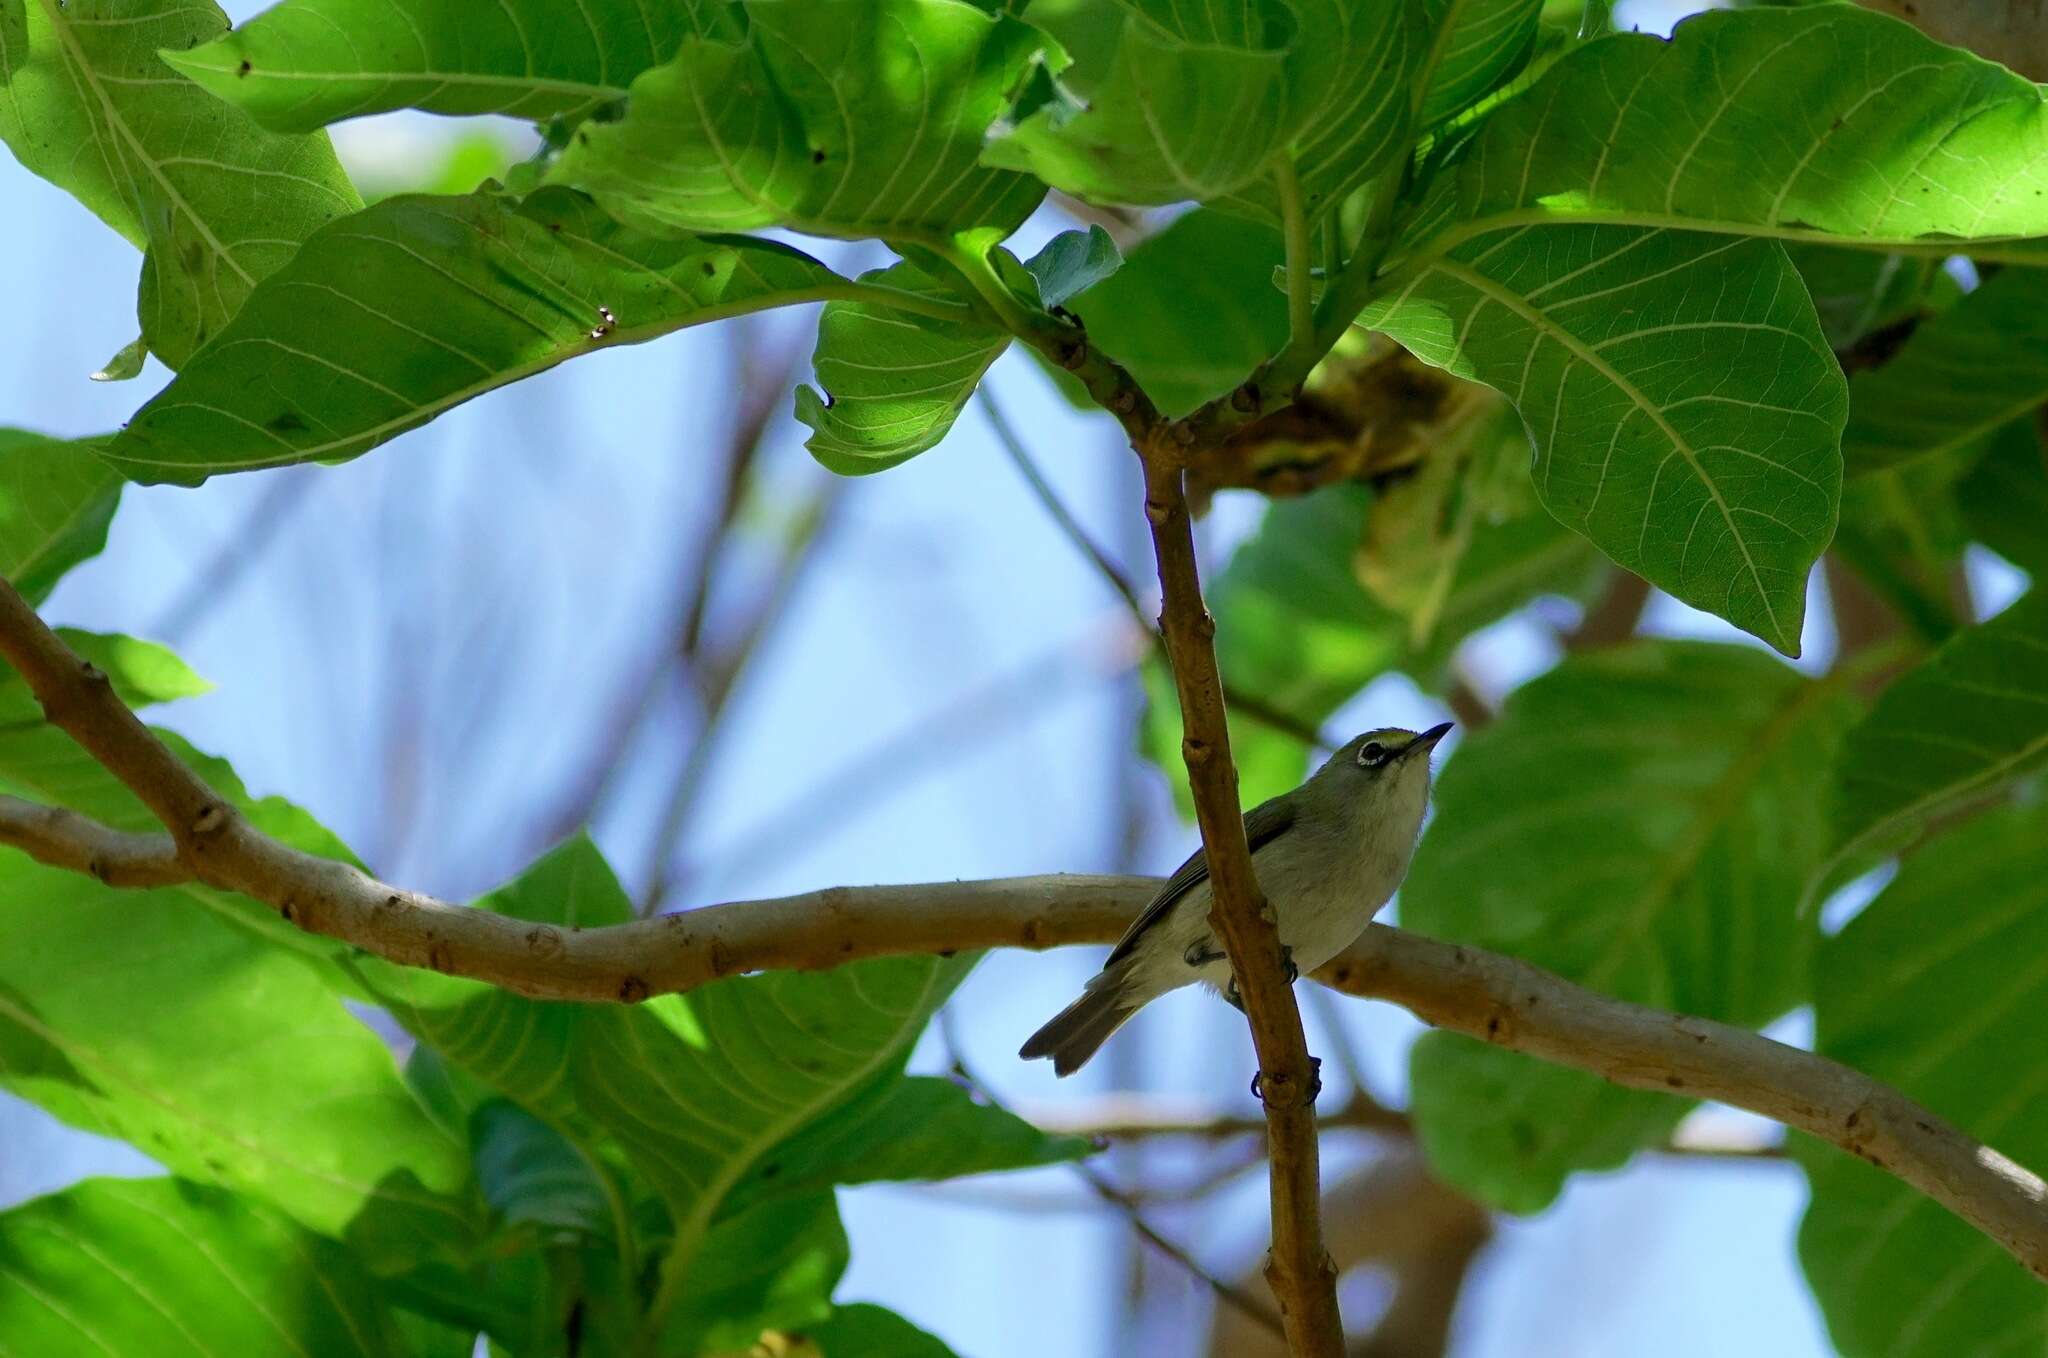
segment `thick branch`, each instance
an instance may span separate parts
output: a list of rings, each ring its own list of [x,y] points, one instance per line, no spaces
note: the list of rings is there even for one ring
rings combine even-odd
[[[68,809],[43,805],[0,794],[0,841],[21,849],[40,862],[92,876],[114,887],[154,887],[189,881],[192,873],[180,860],[169,836],[120,832]]]
[[[1055,876],[914,886],[834,888],[779,900],[728,904],[618,926],[578,931],[536,925],[388,886],[344,864],[309,856],[264,836],[211,794],[30,611],[13,590],[0,582],[0,654],[24,674],[49,715],[181,832],[178,839],[124,836],[72,814],[30,816],[12,801],[0,817],[0,839],[60,867],[81,868],[99,851],[118,846],[138,865],[136,883],[167,884],[173,860],[195,877],[253,896],[308,930],[345,940],[392,962],[436,967],[542,999],[636,1001],[750,970],[827,968],[862,958],[1003,946],[1035,948],[1114,941],[1157,888],[1152,878]],[[1635,1087],[1710,1099],[1772,1118],[1857,1154],[1912,1185],[1988,1235],[2037,1275],[2048,1280],[2048,1185],[1897,1092],[1847,1067],[1734,1026],[1679,1016],[1599,995],[1516,959],[1372,924],[1360,941],[1317,975],[1338,990],[1398,1002],[1432,1024]]]
[[[1214,622],[1201,597],[1191,520],[1181,468],[1153,449],[1144,448],[1146,515],[1151,525],[1163,601],[1161,625],[1183,715],[1183,751],[1213,892],[1209,922],[1225,949],[1251,1029],[1260,1069],[1256,1087],[1268,1117],[1272,1240],[1266,1273],[1281,1307],[1291,1351],[1299,1358],[1341,1358],[1345,1346],[1335,1291],[1335,1269],[1323,1244],[1320,1214],[1319,1150],[1313,1104],[1318,1084],[1275,924],[1253,870],[1230,748],[1222,685],[1213,647]]]

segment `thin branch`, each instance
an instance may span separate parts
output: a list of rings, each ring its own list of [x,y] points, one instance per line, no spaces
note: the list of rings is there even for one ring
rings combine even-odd
[[[1291,156],[1283,152],[1274,162],[1273,179],[1282,214],[1285,264],[1291,346],[1306,346],[1314,343],[1313,286],[1310,261],[1311,230],[1300,180]]]
[[[1634,635],[1650,596],[1651,588],[1645,580],[1624,568],[1614,567],[1602,595],[1589,605],[1578,625],[1562,639],[1565,650],[1578,652],[1621,643]]]
[[[1019,1114],[1045,1131],[1102,1140],[1123,1140],[1171,1137],[1215,1141],[1264,1132],[1266,1125],[1263,1117],[1246,1116],[1152,1095],[1118,1093],[1088,1099],[1015,1107]],[[1405,1135],[1413,1129],[1406,1114],[1383,1106],[1368,1095],[1350,1100],[1344,1107],[1321,1117],[1317,1125],[1324,1130],[1356,1130]]]
[[[1183,470],[1149,444],[1142,447],[1146,500],[1163,600],[1161,623],[1183,718],[1183,755],[1206,856],[1212,895],[1209,923],[1224,947],[1253,1037],[1260,1072],[1255,1086],[1268,1118],[1272,1241],[1266,1272],[1287,1325],[1290,1348],[1297,1358],[1343,1358],[1344,1340],[1335,1291],[1335,1271],[1322,1240],[1318,1147],[1314,1111],[1317,1081],[1275,923],[1252,867],[1213,641],[1214,623],[1202,596]]]
[[[113,887],[157,887],[191,881],[192,873],[179,858],[175,846],[167,835],[131,833],[117,830],[68,809],[47,806],[0,794],[0,843],[13,845],[43,864],[89,875]]]

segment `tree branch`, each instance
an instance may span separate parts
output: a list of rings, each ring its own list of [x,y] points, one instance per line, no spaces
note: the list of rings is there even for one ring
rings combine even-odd
[[[1343,1358],[1344,1339],[1335,1290],[1336,1271],[1323,1244],[1320,1210],[1319,1150],[1313,1106],[1318,1084],[1275,923],[1253,870],[1230,746],[1222,686],[1213,646],[1214,623],[1203,602],[1183,470],[1153,445],[1143,445],[1147,518],[1151,526],[1163,601],[1161,626],[1183,716],[1183,756],[1207,859],[1212,895],[1209,923],[1224,947],[1252,1032],[1260,1072],[1254,1086],[1267,1114],[1272,1241],[1266,1272],[1284,1319],[1291,1351],[1299,1358]]]
[[[0,802],[0,838],[55,866],[79,869],[113,848],[136,884],[169,885],[173,860],[192,878],[250,895],[310,932],[339,938],[395,963],[429,966],[549,1000],[633,1002],[751,970],[827,968],[866,957],[1005,946],[1035,948],[1115,940],[1157,888],[1148,878],[1057,876],[896,887],[832,888],[782,900],[729,904],[599,929],[563,930],[456,905],[384,884],[348,865],[304,853],[261,834],[167,749],[116,696],[104,676],[77,658],[5,581],[0,583],[0,654],[23,675],[48,716],[128,786],[172,832],[171,838],[123,835],[71,813],[30,814],[19,801]],[[1428,1023],[1634,1087],[1709,1099],[1761,1114],[1855,1153],[1926,1194],[1997,1242],[2036,1275],[2048,1280],[2048,1184],[1904,1096],[1843,1065],[1730,1025],[1676,1015],[1596,994],[1526,962],[1376,924],[1317,976],[1340,991],[1398,1002]]]

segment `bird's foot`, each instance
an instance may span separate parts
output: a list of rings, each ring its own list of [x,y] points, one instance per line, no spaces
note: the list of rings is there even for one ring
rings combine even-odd
[[[1294,962],[1291,948],[1283,944],[1281,948],[1284,975],[1287,982],[1292,984],[1299,979],[1299,969]]]
[[[1246,1012],[1245,1006],[1234,976],[1226,985],[1222,992],[1222,997],[1242,1014]]]
[[[1310,1074],[1307,1101],[1308,1105],[1313,1105],[1319,1096],[1322,1088],[1320,1073],[1321,1062],[1319,1058],[1309,1056]],[[1265,1098],[1263,1090],[1263,1071],[1255,1074],[1250,1087],[1253,1097],[1263,1103]]]

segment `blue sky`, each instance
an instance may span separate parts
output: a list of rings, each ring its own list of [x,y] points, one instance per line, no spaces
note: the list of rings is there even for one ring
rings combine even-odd
[[[219,690],[166,711],[163,720],[233,760],[251,787],[305,803],[394,879],[448,895],[472,895],[517,870],[531,846],[505,830],[539,811],[602,721],[601,698],[670,605],[675,544],[709,513],[727,370],[725,335],[689,332],[653,345],[604,352],[466,406],[356,462],[128,493],[107,554],[66,580],[47,610],[56,621],[149,635],[279,481],[298,479],[272,543],[232,590],[170,639]],[[972,408],[944,447],[850,488],[828,542],[738,699],[691,842],[691,902],[757,897],[827,885],[1114,867],[1133,689],[1121,670],[1116,600],[1042,517]],[[1454,1349],[1461,1358],[1828,1353],[1792,1254],[1804,1183],[1790,1166],[1654,1161],[1577,1183],[1543,1216],[1505,1223],[1468,1285]],[[889,1303],[975,1358],[1108,1354],[1126,1225],[1096,1208],[1009,1211],[1007,1197],[1084,1204],[1078,1181],[1059,1169],[969,1186],[868,1188],[842,1194],[855,1260],[841,1296]],[[96,434],[123,419],[166,378],[156,365],[127,385],[86,380],[134,334],[135,253],[64,195],[0,157],[0,284],[15,322],[0,331],[0,423],[58,434]],[[1155,1005],[1116,1041],[1122,1052],[1067,1083],[1013,1057],[1019,1040],[1073,993],[1097,956],[993,955],[955,1001],[968,1059],[1008,1098],[1039,1106],[1098,1093],[1114,1068],[1148,1089],[1248,1112],[1249,1047],[1241,1019],[1210,997],[1185,991]],[[1136,477],[1109,424],[1067,409],[1025,359],[1010,355],[991,379],[1053,480],[1100,541],[1129,548],[1137,528]],[[0,1095],[0,1204],[94,1173],[150,1173],[148,1162]],[[1011,691],[934,746],[762,843],[755,830],[866,753],[1009,678]],[[1253,1263],[1264,1193],[1255,1174],[1197,1208],[1162,1212],[1158,1223],[1220,1272]],[[641,876],[656,787],[688,720],[664,710],[649,738],[648,767],[595,828],[624,875]],[[1399,1100],[1413,1021],[1389,1006],[1344,1001],[1337,1009],[1383,1098]],[[1467,655],[1486,686],[1502,688],[1550,661],[1545,628],[1523,619],[1478,638]],[[343,153],[359,171],[428,153],[451,125],[413,117],[345,130]],[[1136,773],[1144,869],[1163,872],[1193,845],[1154,769]],[[1184,1352],[1207,1314],[1205,1292],[1162,1269],[1153,1342]],[[1376,684],[1336,725],[1424,725],[1440,710],[1400,679]],[[784,410],[773,439],[776,480],[797,494],[820,483]],[[1672,634],[1731,636],[1721,625],[1660,598],[1650,623]],[[1226,502],[1206,531],[1220,544],[1249,522],[1255,507]],[[1333,1136],[1329,1172],[1358,1163],[1370,1146]],[[1065,224],[1045,216],[1027,228],[1027,246]],[[770,322],[801,343],[807,315]],[[1170,1147],[1147,1164],[1189,1168]]]

